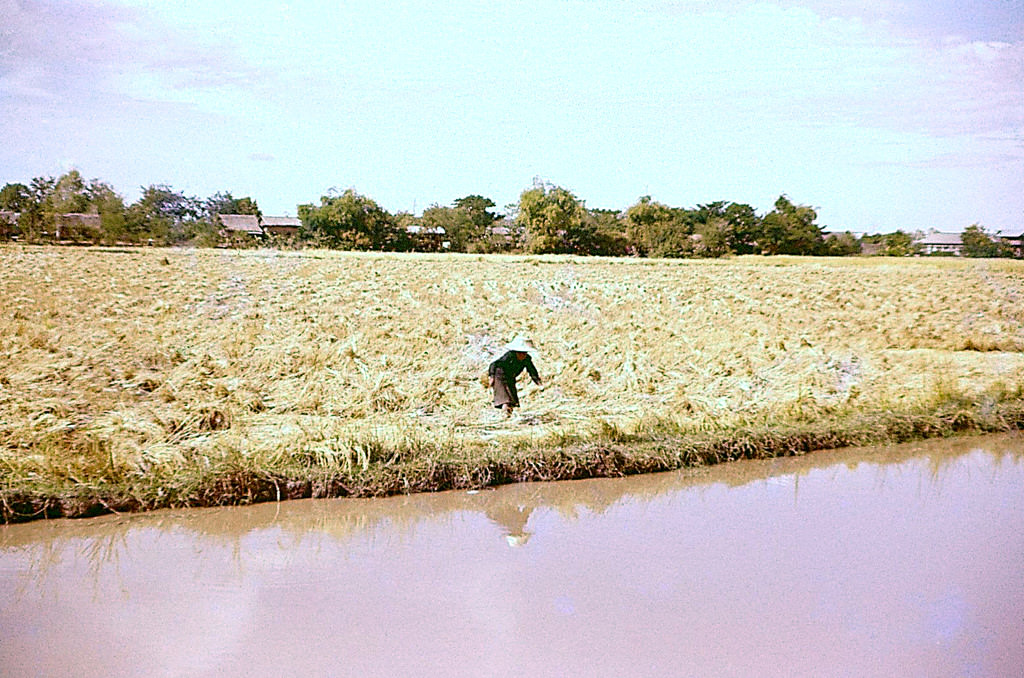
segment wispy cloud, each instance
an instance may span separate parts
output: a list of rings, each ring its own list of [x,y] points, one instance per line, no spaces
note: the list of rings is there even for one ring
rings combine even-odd
[[[919,39],[942,41],[952,38],[967,41],[997,41],[1014,42],[1024,39],[1024,0],[986,0],[979,2],[965,2],[961,0],[846,0],[839,2],[832,0],[651,0],[641,5],[645,10],[668,15],[689,15],[694,13],[715,12],[730,14],[746,10],[753,6],[775,7],[787,10],[808,11],[825,19],[851,20],[869,27],[888,27],[898,34]],[[613,5],[621,0],[609,0]]]
[[[195,93],[247,88],[256,78],[255,70],[240,59],[232,46],[220,43],[204,43],[198,35],[165,24],[144,9],[117,6],[95,1],[66,2],[62,0],[0,0],[0,23],[2,34],[0,53],[0,95],[10,115],[21,105],[44,103],[49,107],[115,100],[123,98],[176,101],[194,98]]]
[[[593,204],[622,207],[642,192],[676,204],[724,197],[769,206],[781,190],[861,221],[870,208],[888,215],[973,181],[974,199],[961,201],[973,221],[981,207],[1007,221],[1020,213],[1024,117],[1024,0],[963,3],[952,0],[585,0],[453,0],[449,3],[348,1],[331,3],[231,0],[148,3],[143,0],[0,0],[0,123],[12,141],[0,149],[1,182],[52,171],[59,158],[73,157],[117,184],[194,182],[195,193],[229,189],[282,201],[273,211],[284,211],[332,183],[355,184],[387,205],[403,207],[488,190],[499,203],[513,200],[521,183],[538,174],[568,184]]]

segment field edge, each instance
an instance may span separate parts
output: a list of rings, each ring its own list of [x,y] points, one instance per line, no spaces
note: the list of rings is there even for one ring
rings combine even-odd
[[[1024,430],[1024,397],[1000,402],[967,402],[958,399],[926,411],[882,411],[839,420],[781,424],[773,427],[697,433],[673,432],[626,435],[612,429],[590,439],[568,440],[557,446],[517,448],[471,454],[469,450],[446,450],[411,456],[400,452],[379,454],[374,462],[347,468],[317,463],[269,462],[235,453],[212,465],[179,468],[163,473],[86,483],[70,478],[55,483],[54,479],[17,477],[8,469],[0,487],[0,524],[57,518],[81,518],[158,509],[212,507],[309,498],[373,497],[450,490],[468,490],[519,482],[572,480],[670,471],[739,460],[793,456],[842,447],[895,444],[926,439]]]

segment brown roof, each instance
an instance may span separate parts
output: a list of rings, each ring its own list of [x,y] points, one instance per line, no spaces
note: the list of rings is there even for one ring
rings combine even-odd
[[[934,246],[938,245],[957,246],[962,245],[961,233],[949,233],[945,232],[931,231],[922,238],[915,242],[923,246]]]
[[[297,228],[301,227],[301,220],[295,217],[279,216],[265,216],[262,220],[262,224],[264,228],[272,227],[293,228]]]
[[[98,214],[74,213],[64,213],[57,216],[61,223],[69,225],[78,225],[97,228],[101,226],[101,216]]]
[[[260,226],[258,218],[254,215],[220,214],[218,217],[226,231],[247,233],[253,235],[262,235],[263,231]]]

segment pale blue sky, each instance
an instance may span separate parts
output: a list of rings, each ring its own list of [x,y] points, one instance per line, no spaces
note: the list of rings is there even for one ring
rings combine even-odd
[[[294,214],[297,203],[314,202],[330,187],[354,187],[394,213],[477,193],[508,204],[538,176],[571,189],[591,207],[626,208],[644,194],[677,207],[722,200],[750,203],[763,213],[783,191],[795,202],[819,207],[819,224],[838,229],[877,231],[926,229],[959,230],[974,222],[1005,232],[1024,231],[1024,0],[966,2],[914,0],[790,1],[615,0],[403,2],[0,0],[0,184],[77,168],[88,177],[101,177],[133,200],[142,184],[165,183],[201,197],[223,190],[256,198],[266,214]]]

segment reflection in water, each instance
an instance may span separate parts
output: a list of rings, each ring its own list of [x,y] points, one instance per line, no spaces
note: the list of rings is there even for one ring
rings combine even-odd
[[[352,536],[371,534],[384,522],[391,536],[415,532],[416,525],[423,520],[437,520],[462,511],[482,513],[498,527],[502,537],[513,537],[524,543],[530,534],[525,528],[531,515],[538,508],[552,509],[570,522],[582,513],[600,514],[620,502],[640,502],[688,489],[701,493],[715,485],[738,487],[758,482],[792,488],[794,504],[799,498],[800,478],[823,468],[835,477],[840,467],[853,471],[868,466],[879,489],[909,473],[900,465],[911,458],[925,464],[926,472],[909,471],[923,488],[942,489],[943,470],[974,451],[989,455],[995,476],[1003,463],[1017,462],[1024,453],[1024,440],[1019,436],[989,436],[982,438],[932,441],[882,448],[857,448],[818,452],[804,456],[725,464],[704,468],[615,479],[600,479],[569,482],[520,484],[469,492],[461,491],[370,499],[305,500],[254,506],[154,512],[79,520],[55,520],[0,527],[0,549],[12,550],[32,545],[44,556],[35,565],[35,574],[41,574],[57,558],[67,555],[67,543],[85,538],[90,543],[74,553],[86,556],[97,574],[106,561],[115,561],[128,544],[125,535],[145,529],[190,533],[200,538],[231,545],[236,552],[245,535],[275,527],[289,537],[281,546],[327,537],[341,541]]]
[[[64,675],[73,660],[79,675],[239,675],[251,668],[326,675],[793,675],[831,673],[841,665],[852,675],[992,675],[1024,661],[1024,536],[1024,442],[1016,435],[833,452],[629,478],[509,486],[492,490],[363,500],[309,500],[242,508],[169,511],[77,521],[49,521],[0,528],[0,664],[8,675]]]

